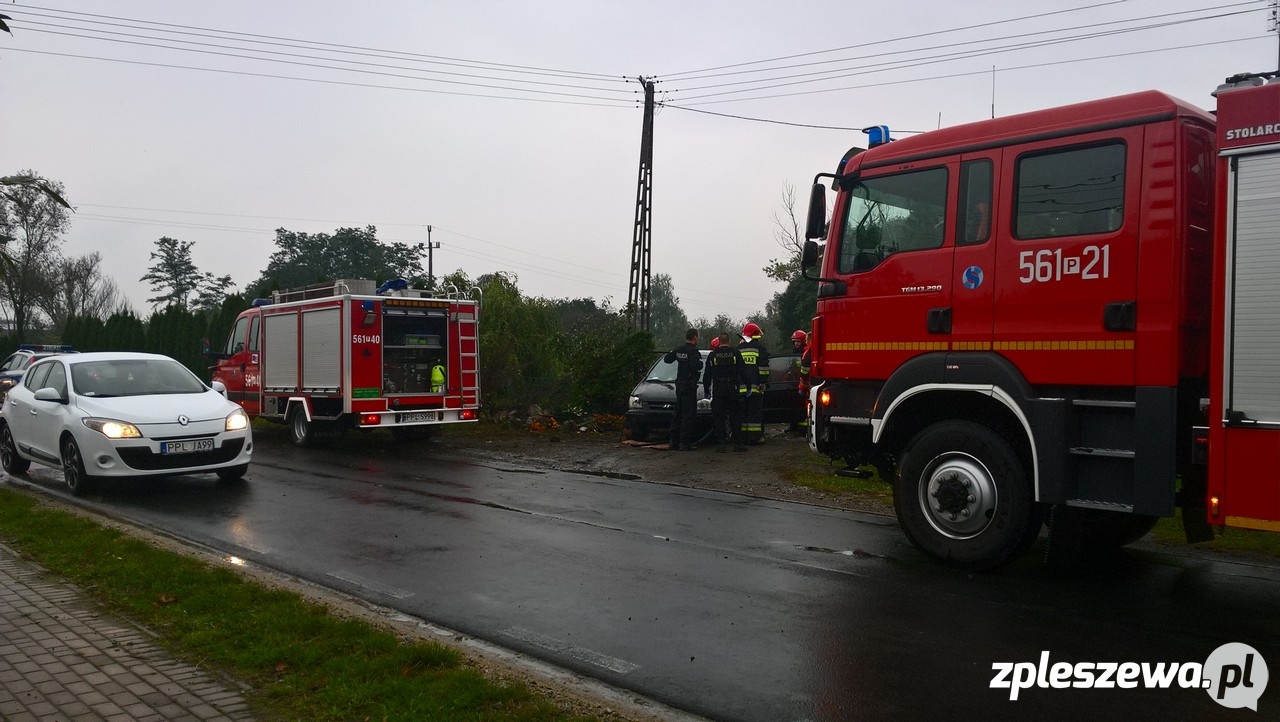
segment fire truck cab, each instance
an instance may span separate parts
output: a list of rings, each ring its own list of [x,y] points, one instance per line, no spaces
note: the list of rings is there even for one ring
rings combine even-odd
[[[1188,534],[1199,539],[1207,532],[1205,444],[1194,428],[1205,424],[1215,340],[1240,335],[1240,327],[1211,335],[1213,311],[1225,319],[1222,300],[1243,257],[1232,258],[1221,227],[1215,232],[1215,208],[1225,205],[1217,130],[1223,119],[1163,93],[1149,91],[951,127],[847,152],[834,174],[818,174],[811,197],[807,237],[826,239],[823,251],[808,241],[801,264],[817,283],[818,306],[812,329],[811,447],[855,466],[874,465],[893,482],[896,513],[908,538],[935,558],[978,570],[1006,563],[1027,549],[1048,520],[1051,544],[1119,545],[1135,540],[1180,503],[1192,512]],[[1246,268],[1271,280],[1250,286],[1250,303],[1280,319],[1276,212],[1267,241],[1252,237]],[[1280,419],[1276,379],[1256,363],[1236,372],[1246,374],[1259,423]],[[1246,358],[1280,352],[1276,327],[1249,326]],[[1280,124],[1280,85],[1224,92],[1224,114],[1234,93],[1266,92],[1256,100]],[[1257,165],[1251,182],[1261,185],[1280,159],[1273,145]],[[824,177],[837,193],[828,224]],[[1280,458],[1276,437],[1267,437],[1267,453]],[[1268,495],[1280,496],[1274,473]],[[1278,517],[1274,497],[1265,518]]]

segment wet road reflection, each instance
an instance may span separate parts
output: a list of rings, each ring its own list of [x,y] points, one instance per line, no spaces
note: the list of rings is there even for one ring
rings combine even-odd
[[[1280,666],[1280,624],[1275,613],[1280,573],[1270,566],[1129,550],[1103,564],[1069,570],[1044,568],[1033,557],[997,574],[973,575],[935,567],[908,546],[893,520],[813,507],[606,477],[469,464],[426,446],[408,452],[388,441],[302,451],[262,438],[246,484],[226,487],[204,477],[110,484],[85,502],[89,506],[548,660],[710,718],[750,721],[884,719],[945,715],[960,718],[1216,719],[1242,714],[1216,705],[1202,689],[1029,689],[1012,703],[1007,690],[989,687],[997,662],[1037,662],[1043,650],[1065,662],[1203,662],[1218,645],[1243,641]],[[32,477],[36,486],[62,494],[54,472],[40,469]],[[1264,711],[1280,704],[1274,688],[1260,699]]]

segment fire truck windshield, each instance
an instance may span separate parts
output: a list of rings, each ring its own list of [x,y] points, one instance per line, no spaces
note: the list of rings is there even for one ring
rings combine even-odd
[[[846,191],[848,199],[840,242],[837,271],[842,274],[864,272],[876,267],[886,257],[893,253],[941,247],[944,238],[947,173],[943,167],[921,171],[864,179],[850,185]]]

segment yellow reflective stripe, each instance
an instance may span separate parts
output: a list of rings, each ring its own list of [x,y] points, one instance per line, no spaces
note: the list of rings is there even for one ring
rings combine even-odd
[[[1094,339],[1092,340],[1044,340],[987,342],[981,341],[947,343],[949,342],[828,342],[824,347],[826,351],[973,351],[1132,351],[1137,347],[1134,339]]]

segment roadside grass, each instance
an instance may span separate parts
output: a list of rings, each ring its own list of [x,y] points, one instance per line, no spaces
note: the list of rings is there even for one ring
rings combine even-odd
[[[1215,538],[1210,541],[1192,545],[1198,548],[1205,548],[1220,552],[1254,554],[1262,555],[1274,559],[1280,559],[1280,534],[1272,532],[1235,528],[1214,528]],[[1187,546],[1185,534],[1183,530],[1181,518],[1182,511],[1177,509],[1176,516],[1161,518],[1151,532],[1152,539],[1158,543],[1168,546]]]
[[[837,496],[846,495],[857,497],[892,509],[892,487],[883,481],[873,468],[867,467],[871,474],[867,479],[835,475],[836,469],[828,459],[811,451],[806,445],[799,445],[796,450],[791,450],[773,465],[773,471],[782,479],[794,484]]]
[[[168,551],[12,490],[0,488],[0,540],[74,585],[111,612],[132,619],[157,633],[162,644],[183,659],[241,680],[250,687],[245,697],[263,719],[500,721],[593,720],[598,718],[572,715],[520,683],[492,682],[468,665],[463,654],[438,644],[403,640],[363,622],[339,619],[321,605],[309,602],[293,592],[266,589],[234,572]]]

